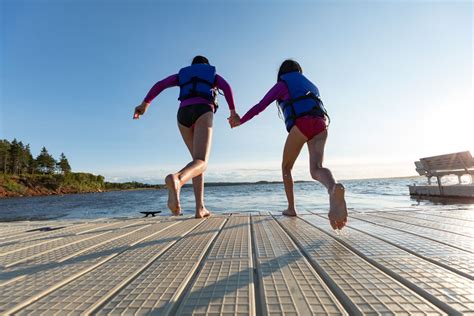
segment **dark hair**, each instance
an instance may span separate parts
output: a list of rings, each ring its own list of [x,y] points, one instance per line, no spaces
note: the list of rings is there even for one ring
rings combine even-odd
[[[209,60],[206,57],[198,55],[194,57],[192,61],[192,65],[197,64],[209,64]]]
[[[277,81],[281,80],[280,79],[280,76],[284,74],[297,71],[301,73],[303,73],[303,71],[299,63],[291,59],[286,59],[281,65],[278,72]]]

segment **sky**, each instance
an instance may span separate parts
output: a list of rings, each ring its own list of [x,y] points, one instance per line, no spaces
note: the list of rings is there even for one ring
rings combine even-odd
[[[260,100],[275,83],[278,69],[284,59],[293,58],[301,64],[304,72],[318,87],[331,119],[325,154],[325,165],[330,168],[338,179],[367,178],[415,175],[414,161],[422,157],[467,150],[474,154],[473,31],[473,3],[469,1],[239,1],[49,0],[0,0],[0,138],[21,140],[30,144],[35,156],[44,145],[56,158],[64,151],[74,170],[102,174],[110,181],[135,180],[161,184],[166,174],[177,171],[190,161],[190,156],[180,136],[176,121],[179,88],[168,88],[154,100],[148,112],[139,120],[132,120],[133,108],[139,104],[154,83],[190,64],[193,57],[199,54],[206,56],[233,88],[237,112],[242,115]],[[274,104],[245,124],[231,131],[227,121],[229,111],[224,98],[220,97],[220,107],[215,116],[212,152],[206,177],[208,181],[236,181],[281,180],[280,163],[287,132]],[[295,166],[295,180],[309,180],[308,153],[304,148]]]

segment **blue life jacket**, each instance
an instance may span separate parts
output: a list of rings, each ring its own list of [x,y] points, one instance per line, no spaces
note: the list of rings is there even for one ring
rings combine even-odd
[[[282,100],[278,100],[278,104],[282,111],[285,121],[287,131],[289,132],[294,125],[297,118],[307,115],[310,115],[323,117],[327,116],[327,113],[320,98],[319,91],[315,85],[302,74],[296,71],[297,72],[291,72],[280,76],[280,80],[285,82],[289,91],[290,99],[284,101]]]
[[[216,104],[216,92],[214,87],[216,72],[215,67],[207,64],[195,64],[190,66],[182,68],[179,72],[178,75],[180,90],[180,94],[178,100],[182,101],[189,98],[196,97],[202,97]]]

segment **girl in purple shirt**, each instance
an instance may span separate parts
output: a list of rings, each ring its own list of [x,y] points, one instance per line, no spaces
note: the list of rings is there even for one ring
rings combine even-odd
[[[209,157],[212,137],[213,115],[217,107],[215,96],[218,88],[223,91],[231,113],[229,120],[235,120],[238,116],[235,111],[234,102],[231,87],[222,77],[215,73],[214,67],[210,66],[206,57],[196,56],[192,62],[192,66],[183,68],[178,74],[172,75],[156,83],[150,90],[141,104],[135,108],[134,119],[137,119],[146,112],[153,99],[164,90],[169,87],[180,86],[180,98],[181,102],[177,117],[179,130],[185,143],[189,150],[193,160],[178,172],[169,175],[164,179],[168,190],[168,206],[174,215],[179,215],[181,211],[179,196],[181,187],[188,181],[192,179],[196,204],[196,219],[211,215],[204,205],[204,180],[203,176],[206,169]],[[213,80],[208,81],[209,77]]]
[[[292,168],[305,142],[308,148],[310,159],[310,173],[312,178],[322,183],[328,189],[330,204],[330,209],[328,215],[331,226],[335,229],[342,229],[345,225],[347,221],[347,209],[344,196],[345,190],[343,185],[336,182],[330,170],[322,166],[325,145],[328,133],[327,130],[327,119],[326,115],[322,115],[307,114],[296,118],[287,138],[284,149],[282,166],[283,180],[288,203],[288,207],[283,213],[283,215],[292,216],[297,216],[294,198],[292,173],[291,175]],[[277,83],[269,90],[262,100],[248,111],[240,120],[238,116],[229,117],[229,122],[232,128],[245,123],[267,108],[270,103],[277,101],[283,104],[294,98],[291,98],[289,89],[286,82],[282,80],[282,75],[298,72],[302,75],[302,69],[296,61],[291,60],[287,60],[282,63],[278,73]],[[317,92],[319,99],[319,92],[315,86],[313,90]]]

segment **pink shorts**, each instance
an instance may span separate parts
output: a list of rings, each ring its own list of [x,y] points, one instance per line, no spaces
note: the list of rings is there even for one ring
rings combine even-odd
[[[309,140],[327,129],[327,125],[326,118],[324,118],[316,116],[304,116],[297,119],[296,118],[295,124],[298,128],[308,139]]]

